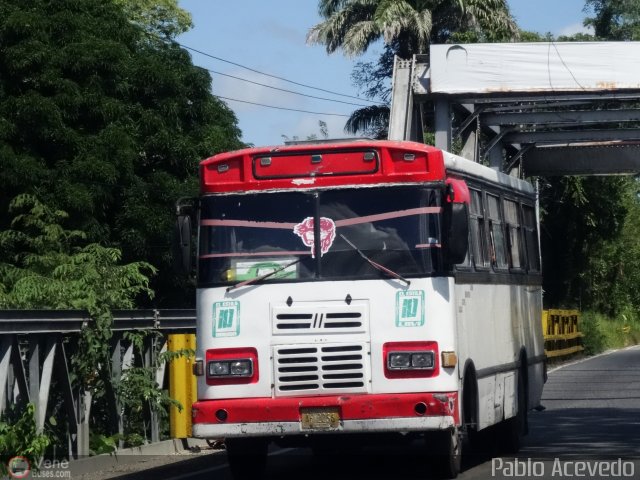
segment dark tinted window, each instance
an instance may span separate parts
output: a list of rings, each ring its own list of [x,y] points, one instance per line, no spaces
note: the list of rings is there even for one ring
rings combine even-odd
[[[307,194],[291,192],[278,194],[235,195],[208,197],[202,200],[199,253],[199,283],[224,283],[240,281],[259,276],[301,258],[300,263],[283,271],[276,277],[285,278],[310,278],[315,272],[310,248],[305,246],[299,237],[293,233],[294,225],[314,214],[314,198]]]
[[[499,269],[506,269],[507,265],[505,249],[505,243],[503,226],[500,206],[499,197],[487,193],[490,242],[491,259],[494,266]]]
[[[521,228],[518,207],[518,203],[504,199],[504,212],[507,234],[507,239],[509,258],[510,267],[518,269],[523,267],[521,243]]]
[[[486,246],[485,223],[482,192],[476,190],[470,189],[471,196],[470,213],[470,223],[471,245],[474,265],[481,268],[488,267],[489,263]]]
[[[383,267],[405,276],[431,274],[441,269],[440,204],[440,191],[416,186],[338,189],[314,193],[290,192],[210,196],[202,199],[199,254],[199,285],[233,283],[258,277],[295,261],[300,262],[264,280],[269,281],[306,280],[316,278],[336,279],[349,278],[380,278],[386,275],[365,260],[356,249]],[[319,229],[320,244],[316,247],[314,238]],[[319,228],[314,225],[319,219]],[[316,250],[321,254],[316,258]]]
[[[380,272],[363,259],[354,247],[356,247],[372,260],[402,275],[432,273],[439,270],[441,258],[440,215],[440,196],[433,190],[402,187],[403,188],[338,190],[323,192],[320,197],[320,217],[332,219],[336,226],[336,236],[331,249],[321,258],[321,275],[327,278],[356,276],[376,278],[380,277]]]

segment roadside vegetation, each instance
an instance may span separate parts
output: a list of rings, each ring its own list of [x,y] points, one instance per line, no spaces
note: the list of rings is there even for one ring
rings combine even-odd
[[[607,350],[622,348],[634,345],[640,344],[640,319],[636,311],[629,310],[616,317],[610,317],[600,313],[589,311],[582,313],[581,320],[581,330],[584,334],[583,340],[583,344],[585,348],[585,354],[591,355],[603,352]]]
[[[205,156],[242,147],[235,114],[212,94],[210,73],[194,65],[188,52],[171,40],[192,26],[189,13],[179,8],[176,0],[58,0],[0,0],[0,309],[63,309],[86,310],[94,320],[79,335],[67,337],[65,346],[74,390],[90,394],[91,449],[95,453],[112,452],[117,445],[131,446],[148,442],[150,425],[142,410],[155,412],[161,419],[161,437],[168,435],[168,407],[177,404],[157,384],[152,366],[142,367],[142,334],[132,333],[124,340],[135,345],[133,367],[116,382],[112,381],[110,352],[112,309],[193,306],[194,286],[171,271],[170,243],[174,201],[197,192],[197,165]],[[7,460],[14,455],[24,455],[34,468],[43,453],[52,458],[66,454],[68,427],[61,388],[54,377],[50,393],[48,415],[43,431],[36,431],[32,405],[13,405],[0,417],[0,476],[7,474]],[[121,409],[124,431],[121,435],[113,421],[114,401]],[[167,361],[169,356],[158,353],[159,362]]]

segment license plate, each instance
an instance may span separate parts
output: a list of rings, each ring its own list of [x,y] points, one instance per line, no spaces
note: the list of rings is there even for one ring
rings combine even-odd
[[[340,424],[340,417],[339,408],[335,407],[316,407],[312,408],[301,408],[301,426],[303,430],[330,430],[337,429]]]

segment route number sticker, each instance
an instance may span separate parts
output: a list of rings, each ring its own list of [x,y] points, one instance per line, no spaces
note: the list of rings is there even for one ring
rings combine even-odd
[[[425,308],[424,295],[424,291],[418,290],[410,290],[406,291],[398,291],[396,295],[396,327],[418,327],[423,326],[425,322],[424,313]]]
[[[224,301],[222,302],[214,302],[213,307],[213,337],[229,337],[238,336],[240,331],[240,303],[237,301]]]

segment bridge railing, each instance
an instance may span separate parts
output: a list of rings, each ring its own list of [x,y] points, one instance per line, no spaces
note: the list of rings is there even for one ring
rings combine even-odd
[[[44,427],[48,412],[52,381],[61,393],[69,427],[68,438],[69,458],[89,455],[89,422],[92,399],[90,392],[79,390],[72,381],[69,366],[68,343],[76,341],[81,330],[93,321],[86,312],[57,310],[0,310],[0,417],[9,406],[29,402],[35,405],[36,428],[41,431]],[[183,438],[189,434],[190,418],[190,402],[195,396],[195,387],[189,359],[181,358],[172,361],[170,375],[165,374],[166,364],[155,362],[156,355],[168,348],[176,351],[184,348],[195,349],[195,310],[122,310],[113,312],[113,334],[110,343],[112,385],[107,385],[105,394],[111,406],[111,430],[123,433],[123,409],[119,404],[113,387],[132,364],[135,346],[124,337],[125,332],[156,331],[162,334],[144,337],[143,367],[154,368],[156,381],[161,388],[168,388],[171,396],[185,405],[183,412],[171,411],[171,437]],[[580,328],[580,313],[576,310],[544,310],[542,321],[546,355],[551,358],[574,354],[583,350]],[[149,420],[150,430],[149,441],[154,442],[160,441],[160,430],[157,414],[148,407],[145,414]]]
[[[580,312],[577,310],[567,310],[552,309],[543,311],[542,320],[542,326],[545,343],[545,353],[547,357],[552,358],[565,356],[577,353],[583,351],[582,339],[584,335],[580,330]]]
[[[52,383],[61,395],[63,410],[66,414],[68,429],[68,447],[69,459],[89,455],[89,423],[92,400],[91,392],[82,390],[71,380],[69,364],[69,346],[78,341],[81,330],[93,321],[86,312],[57,310],[0,310],[0,418],[10,406],[31,403],[35,406],[36,427],[40,432],[44,428],[51,401]],[[123,409],[117,398],[114,387],[134,361],[134,344],[123,335],[127,332],[154,331],[161,335],[145,335],[142,356],[142,366],[153,369],[156,381],[160,388],[167,387],[166,363],[156,361],[157,355],[166,350],[168,341],[172,334],[189,334],[195,332],[195,310],[121,310],[113,312],[112,337],[109,344],[111,364],[110,368],[111,384],[105,386],[105,393],[109,405],[111,430],[123,434]],[[145,415],[148,420],[150,442],[160,441],[160,429],[157,413],[148,405],[144,405]],[[189,368],[183,361],[181,365],[182,371]],[[189,378],[185,373],[178,378]]]

